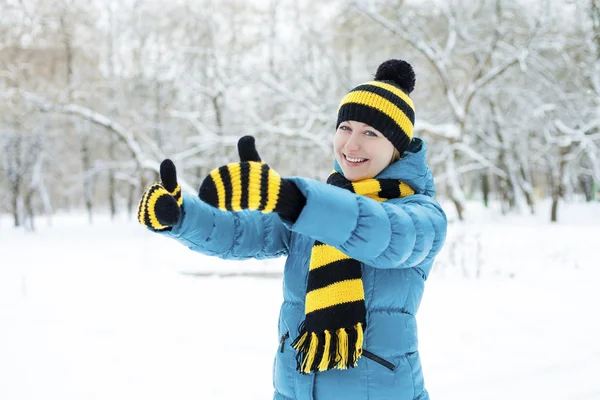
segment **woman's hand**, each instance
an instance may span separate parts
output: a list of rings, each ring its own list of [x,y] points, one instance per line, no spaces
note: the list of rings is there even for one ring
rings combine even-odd
[[[238,141],[239,163],[232,163],[218,168],[210,172],[201,185],[199,192],[200,199],[214,207],[227,211],[257,210],[263,213],[277,212],[283,219],[292,222],[296,221],[306,203],[306,199],[293,182],[281,178],[281,176],[261,160],[255,147],[254,136],[244,136]]]
[[[181,188],[177,181],[176,170],[175,166],[171,160],[165,159],[160,166],[160,174],[161,182],[151,185],[144,193],[138,206],[138,221],[142,224],[155,231],[163,231],[170,230],[179,220],[183,203]]]

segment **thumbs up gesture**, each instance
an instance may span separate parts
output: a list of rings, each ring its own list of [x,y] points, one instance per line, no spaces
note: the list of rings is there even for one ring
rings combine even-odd
[[[155,231],[163,231],[170,230],[179,220],[183,201],[181,188],[177,181],[176,170],[175,166],[171,160],[165,159],[160,166],[160,174],[161,182],[151,185],[144,193],[139,203],[137,215],[140,223]]]
[[[238,142],[239,163],[232,163],[213,170],[204,180],[199,191],[199,198],[214,207],[227,211],[257,210],[263,213],[277,212],[283,219],[292,222],[296,221],[306,203],[306,199],[294,183],[283,178],[276,172],[261,160],[256,149],[254,137],[250,136],[244,136]]]

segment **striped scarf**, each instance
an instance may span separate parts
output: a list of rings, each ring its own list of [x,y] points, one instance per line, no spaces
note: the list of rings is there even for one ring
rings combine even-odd
[[[296,356],[297,370],[304,374],[336,368],[342,370],[356,366],[363,350],[363,335],[366,328],[366,312],[365,299],[360,262],[333,247],[316,240],[312,248],[305,302],[305,320],[301,323],[299,336],[292,342],[292,347],[298,351]],[[353,182],[334,171],[328,178],[327,183],[373,199],[380,202],[393,198],[404,197],[415,193],[406,183],[393,179],[369,179]]]

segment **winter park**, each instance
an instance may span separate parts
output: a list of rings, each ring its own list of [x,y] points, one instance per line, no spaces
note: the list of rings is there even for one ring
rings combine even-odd
[[[541,0],[331,0],[200,0],[87,2],[79,0],[0,0],[0,400],[161,400],[165,399],[384,400],[600,400],[600,322],[597,309],[600,299],[600,0],[555,1]]]

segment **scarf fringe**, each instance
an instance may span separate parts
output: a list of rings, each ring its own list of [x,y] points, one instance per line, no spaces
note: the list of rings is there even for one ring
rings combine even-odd
[[[304,374],[308,374],[319,371],[320,372],[335,368],[342,370],[355,367],[363,352],[363,335],[365,324],[360,322],[349,328],[340,328],[333,333],[328,330],[319,333],[306,331],[304,322],[301,326],[300,335],[292,342],[291,346],[299,352],[296,354],[297,370]]]

